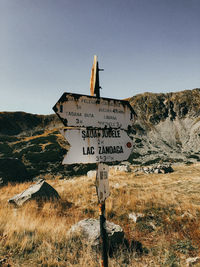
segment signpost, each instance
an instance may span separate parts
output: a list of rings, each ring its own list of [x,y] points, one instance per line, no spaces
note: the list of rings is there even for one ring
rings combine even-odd
[[[91,74],[90,85],[91,96],[68,93],[64,93],[55,105],[53,109],[63,123],[65,127],[72,127],[61,130],[62,135],[67,139],[70,145],[70,148],[67,154],[64,158],[63,164],[85,163],[97,163],[96,189],[99,203],[100,221],[100,238],[102,246],[102,266],[107,267],[108,265],[108,255],[105,210],[105,201],[109,195],[109,190],[108,175],[109,167],[103,163],[107,162],[111,162],[127,160],[132,150],[133,144],[127,133],[128,128],[132,125],[135,113],[128,101],[105,98],[100,98],[99,71],[97,57],[95,56]]]

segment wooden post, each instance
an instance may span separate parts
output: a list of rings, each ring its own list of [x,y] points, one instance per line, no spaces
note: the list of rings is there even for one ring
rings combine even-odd
[[[101,266],[104,267],[108,267],[108,250],[107,246],[108,242],[107,239],[106,226],[105,209],[105,200],[104,202],[99,204],[100,220],[100,235],[101,245],[102,255]]]
[[[101,264],[102,267],[108,267],[108,249],[107,244],[108,244],[106,228],[105,208],[105,201],[101,202],[103,203],[99,203],[99,207],[100,225],[100,243],[102,255]],[[103,69],[99,69],[97,58],[97,56],[94,56],[94,61],[92,69],[90,83],[90,87],[91,95],[95,95],[98,98],[100,98],[100,87],[101,89],[99,82],[99,72],[100,70],[102,71]],[[99,165],[97,162],[97,174],[98,176],[98,171]]]

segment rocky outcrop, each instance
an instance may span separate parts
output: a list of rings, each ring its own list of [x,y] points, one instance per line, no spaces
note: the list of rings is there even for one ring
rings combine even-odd
[[[197,89],[181,91],[182,92],[166,93],[167,94],[162,93],[158,94],[152,93],[146,93],[137,95],[132,97],[128,99],[136,111],[138,118],[147,126],[156,125],[163,121],[165,121],[168,117],[172,121],[177,119],[192,118],[196,118],[200,116],[200,90],[198,87]]]
[[[56,190],[46,182],[43,180],[39,180],[39,181],[32,185],[27,189],[21,193],[16,195],[10,199],[9,200],[8,202],[17,206],[21,206],[28,201],[32,200],[36,200],[39,203],[46,201],[58,200],[60,197]]]
[[[143,165],[150,165],[156,163],[169,162],[176,163],[190,163],[200,161],[199,153],[200,149],[200,89],[195,89],[193,90],[186,90],[181,92],[164,94],[157,94],[147,93],[135,96],[129,99],[130,102],[136,111],[137,117],[131,131],[131,135],[134,141],[134,147],[133,152],[130,158],[130,161],[136,164]]]
[[[172,164],[159,164],[157,165],[149,166],[137,168],[133,171],[136,172],[143,172],[147,174],[155,173],[157,174],[161,173],[165,174],[166,173],[170,173],[174,171],[171,165]]]

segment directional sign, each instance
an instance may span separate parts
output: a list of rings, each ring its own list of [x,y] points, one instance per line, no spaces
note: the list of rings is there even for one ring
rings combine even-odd
[[[96,181],[96,187],[99,203],[101,203],[105,201],[109,196],[110,192],[109,191],[109,182],[108,178],[109,166],[105,164],[100,163],[98,166]]]
[[[62,135],[66,138],[70,145],[70,149],[64,157],[63,164],[86,163],[109,162],[120,161],[127,160],[131,153],[133,144],[131,139],[127,134],[125,130],[119,129],[111,129],[107,128],[103,129],[90,129],[82,128],[80,129],[65,129],[61,131]]]
[[[129,125],[131,126],[133,122],[134,115],[135,113],[128,101],[122,100],[118,100],[106,98],[97,98],[93,96],[82,95],[69,93],[64,93],[62,96],[53,108],[55,112],[59,117],[65,126],[74,127],[93,127],[102,128],[107,127],[116,128],[127,129]]]

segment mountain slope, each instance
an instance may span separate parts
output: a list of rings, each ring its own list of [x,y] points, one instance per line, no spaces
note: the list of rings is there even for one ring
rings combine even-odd
[[[194,89],[175,93],[161,94],[146,93],[134,96],[128,99],[138,116],[133,124],[130,134],[133,138],[134,148],[129,160],[132,164],[139,165],[146,165],[159,162],[179,162],[190,163],[200,161],[200,89]],[[17,158],[26,166],[27,170],[31,177],[42,175],[59,176],[60,178],[69,175],[86,172],[88,169],[95,168],[95,164],[91,165],[80,165],[64,166],[61,164],[63,157],[67,152],[69,145],[60,134],[58,129],[63,126],[56,115],[42,115],[30,114],[22,112],[0,112],[0,158]],[[3,175],[0,169],[0,176]]]
[[[166,161],[178,162],[199,160],[200,144],[200,89],[195,89],[193,90],[186,90],[181,92],[164,94],[157,94],[147,93],[135,96],[129,99],[130,103],[134,108],[138,116],[132,128],[135,130],[134,135],[140,144],[135,146],[135,153],[140,153],[144,160],[156,159],[157,155],[157,161],[161,160]]]

